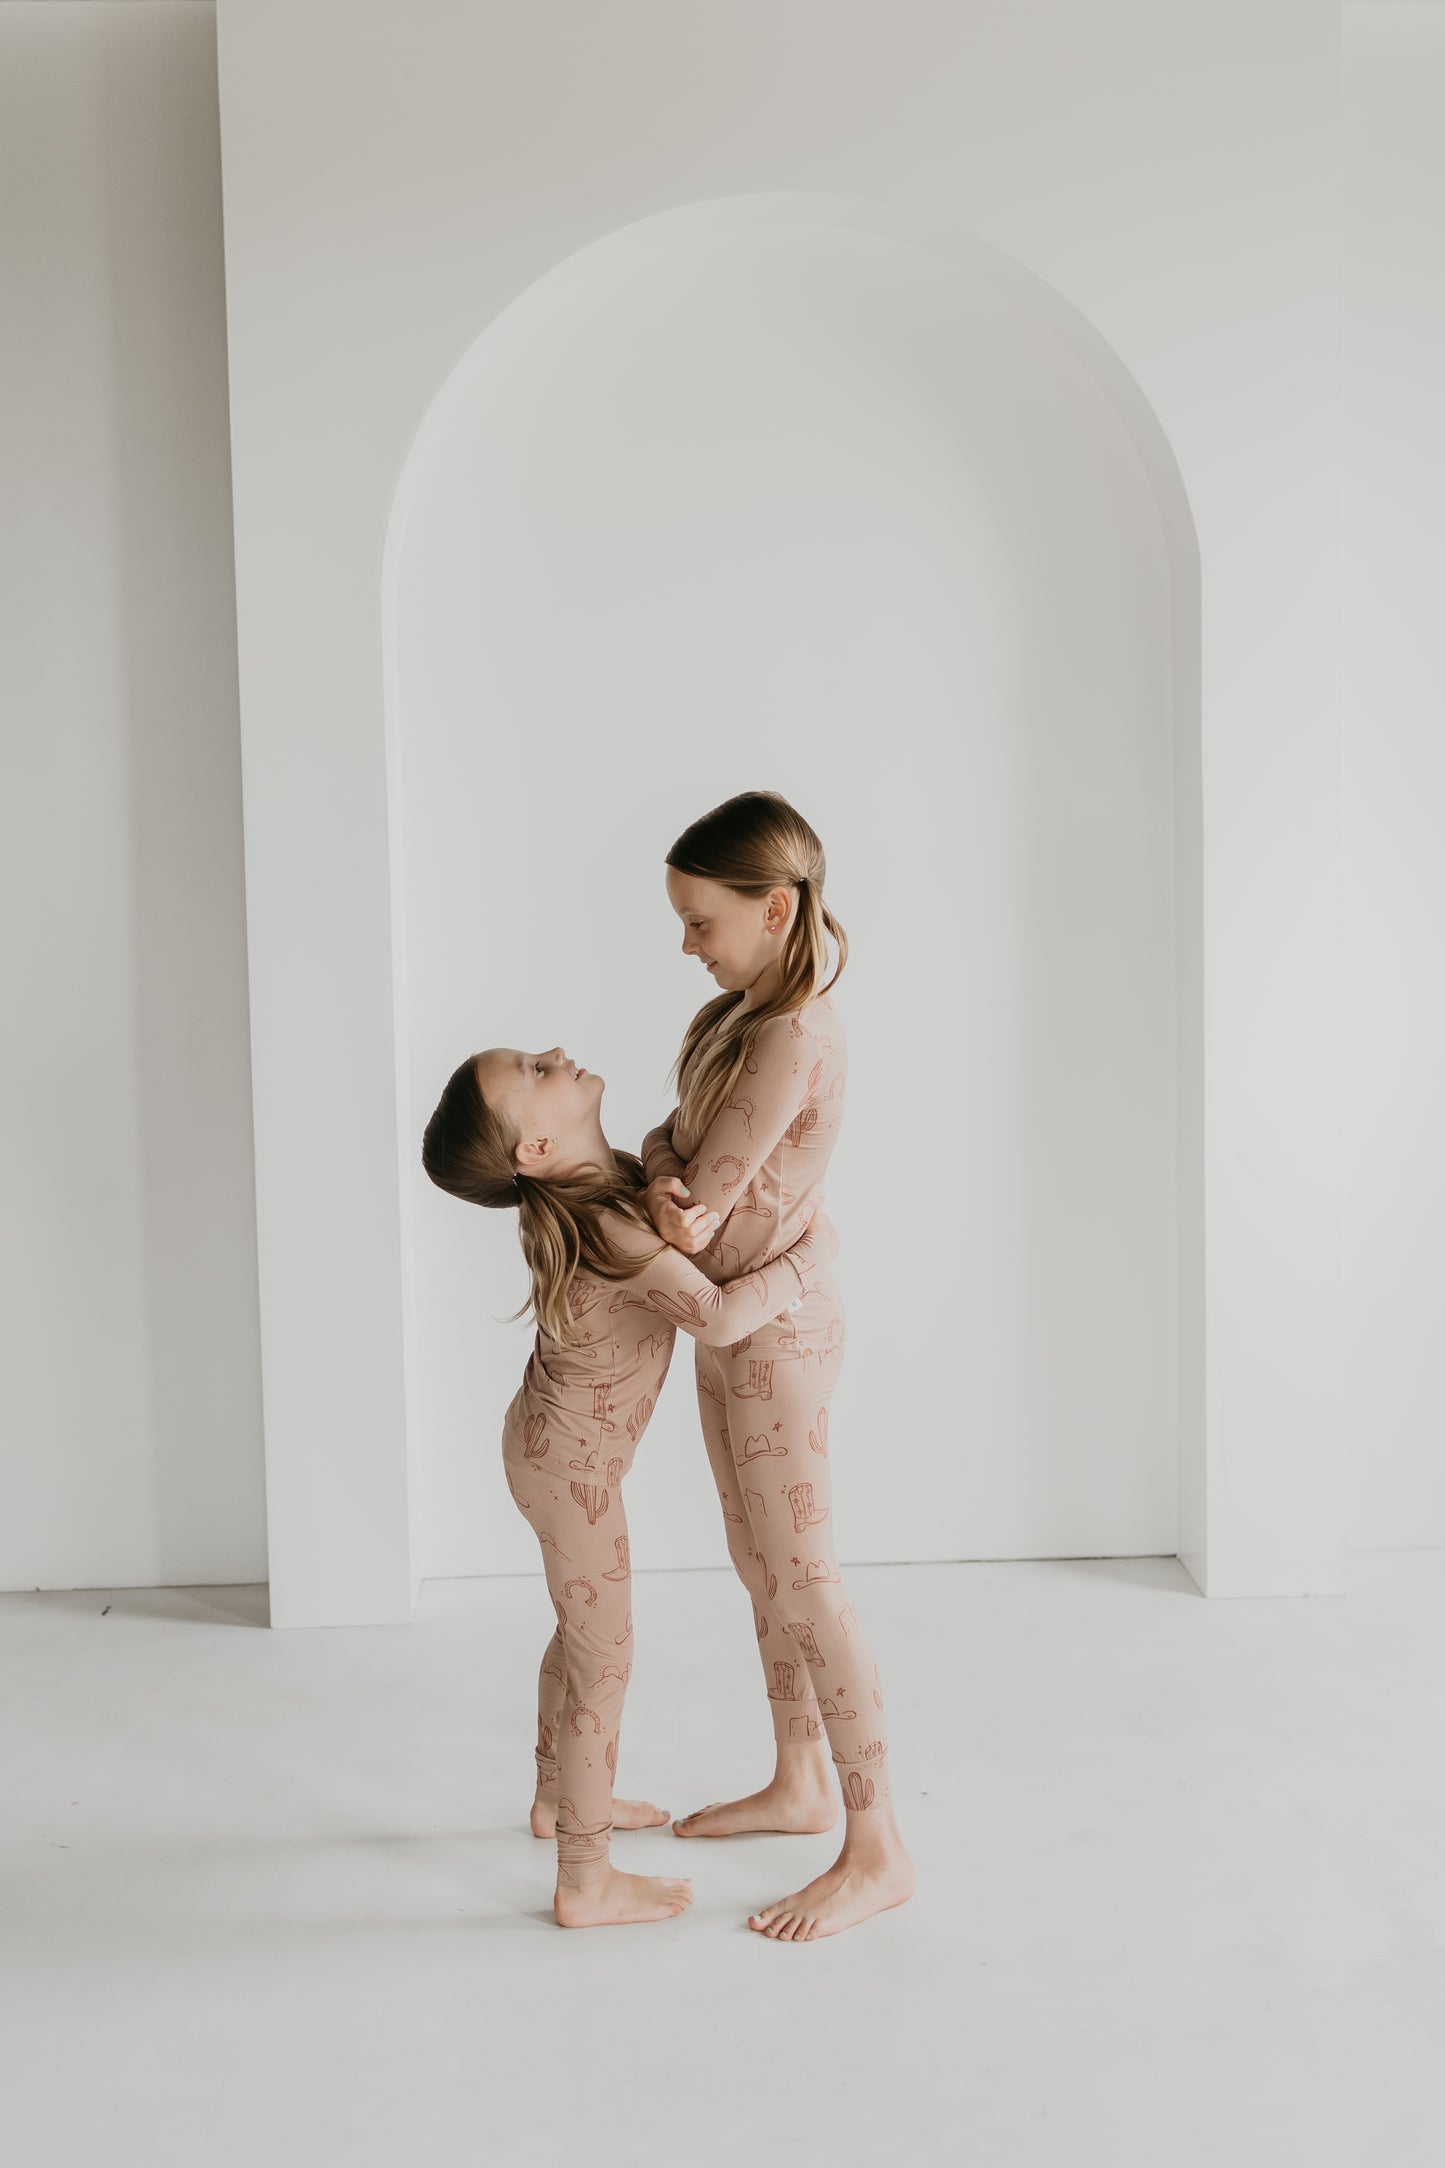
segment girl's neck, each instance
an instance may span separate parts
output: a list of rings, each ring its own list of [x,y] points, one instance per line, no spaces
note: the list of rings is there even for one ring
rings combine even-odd
[[[740,1007],[744,1013],[762,1007],[774,997],[781,982],[781,968],[779,964],[769,964],[745,990]]]
[[[622,1172],[611,1146],[599,1126],[591,1139],[582,1139],[569,1164],[569,1171],[580,1171],[584,1167],[599,1168],[610,1179],[621,1179]]]

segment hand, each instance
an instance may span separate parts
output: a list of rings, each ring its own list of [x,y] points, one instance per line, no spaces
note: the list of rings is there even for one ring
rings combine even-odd
[[[706,1248],[720,1223],[719,1215],[704,1205],[688,1203],[690,1193],[678,1177],[662,1176],[649,1183],[644,1193],[644,1202],[655,1229],[664,1240],[683,1254],[691,1256]]]

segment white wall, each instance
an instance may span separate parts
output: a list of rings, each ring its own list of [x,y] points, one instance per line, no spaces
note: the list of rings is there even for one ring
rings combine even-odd
[[[1207,1333],[1182,1547],[1215,1594],[1331,1588],[1341,1584],[1337,1039],[1339,748],[1335,676],[1337,360],[1334,266],[1338,20],[1331,0],[1223,0],[1205,10],[1034,0],[1012,9],[912,0],[881,10],[857,0],[684,9],[652,0],[545,10],[360,0],[338,21],[323,0],[221,0],[220,29],[273,1604],[282,1621],[406,1616],[416,1569],[407,1461],[407,1257],[398,1115],[390,786],[380,661],[380,569],[390,507],[412,435],[459,356],[514,298],[580,246],[672,206],[771,190],[832,191],[926,214],[1009,255],[1078,309],[1131,373],[1173,447],[1195,515],[1202,563],[1204,1044],[1183,1086],[1203,1112],[1199,1183],[1209,1248],[1189,1316]],[[325,1104],[331,1152],[316,1154],[316,1109]]]
[[[846,1556],[888,1559],[1171,1552],[1176,1548],[1173,820],[1168,572],[1154,497],[1132,440],[1075,353],[1010,294],[924,248],[780,212],[775,223],[645,228],[575,258],[507,311],[457,373],[417,447],[393,544],[412,1138],[461,1055],[481,1044],[565,1045],[607,1080],[608,1134],[631,1148],[666,1106],[661,1084],[686,1018],[710,993],[662,893],[661,855],[686,820],[735,789],[779,786],[808,811],[830,848],[830,895],[853,943],[840,999],[852,1043],[849,1115],[828,1188],[852,1333],[833,1420]],[[534,1571],[536,1545],[508,1497],[493,1442],[531,1334],[497,1327],[523,1293],[514,1217],[467,1211],[430,1188],[412,1150],[425,1572]],[[666,1566],[727,1562],[683,1342],[628,1498],[636,1559]]]
[[[0,1116],[7,1142],[3,1230],[0,1587],[57,1587],[258,1580],[265,1570],[214,26],[210,8],[138,5],[0,8],[0,322],[0,486],[4,515],[0,893],[6,949]]]
[[[1344,523],[1344,718],[1349,1004],[1346,1212],[1350,1326],[1349,1411],[1353,1472],[1349,1538],[1362,1548],[1445,1544],[1445,1001],[1445,852],[1440,848],[1445,801],[1445,648],[1440,597],[1445,578],[1440,499],[1445,450],[1445,9],[1375,4],[1345,9],[1345,116],[1350,215],[1346,294]]]

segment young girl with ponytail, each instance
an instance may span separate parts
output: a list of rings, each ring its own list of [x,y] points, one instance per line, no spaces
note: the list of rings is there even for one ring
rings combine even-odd
[[[775,1737],[775,1774],[758,1794],[703,1809],[673,1824],[679,1837],[724,1837],[748,1831],[820,1832],[837,1819],[824,1737],[842,1789],[846,1835],[836,1864],[801,1891],[750,1916],[753,1929],[785,1942],[830,1936],[910,1897],[915,1880],[893,1815],[880,1677],[838,1567],[832,1524],[828,1413],[845,1346],[844,1304],[830,1269],[820,1272],[802,1301],[730,1342],[698,1341],[695,1362],[700,1413],[734,1566],[749,1591]],[[688,1026],[677,1065],[678,1106],[642,1143],[647,1207],[658,1233],[723,1285],[786,1254],[817,1209],[843,1110],[847,1041],[830,991],[847,962],[847,936],[824,902],[825,856],[817,833],[782,796],[754,791],[730,799],[691,825],[667,853],[667,894],[684,927],[683,953],[699,957],[720,990]],[[838,960],[828,975],[829,936]]]
[[[667,1814],[645,1802],[613,1800],[622,1700],[631,1668],[630,1556],[621,1487],[669,1366],[677,1327],[707,1346],[733,1341],[807,1298],[837,1245],[822,1213],[803,1214],[782,1254],[721,1284],[657,1238],[642,1202],[644,1177],[637,1157],[610,1147],[599,1121],[604,1082],[555,1047],[540,1055],[501,1047],[468,1058],[452,1075],[424,1133],[422,1161],[432,1181],[456,1197],[492,1209],[516,1209],[537,1332],[521,1385],[503,1420],[503,1457],[511,1495],[536,1532],[557,1621],[540,1670],[533,1832],[557,1840],[556,1920],[567,1927],[652,1921],[676,1915],[692,1901],[688,1880],[623,1874],[609,1864],[611,1829],[664,1825]],[[690,1232],[705,1216],[695,1207],[676,1224]]]

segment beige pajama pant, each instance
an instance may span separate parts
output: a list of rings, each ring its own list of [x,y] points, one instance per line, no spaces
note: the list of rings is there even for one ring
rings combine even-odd
[[[630,1673],[633,1640],[629,1541],[620,1485],[632,1457],[633,1441],[624,1436],[619,1447],[592,1470],[568,1467],[566,1442],[553,1443],[547,1458],[529,1458],[527,1432],[540,1443],[540,1428],[533,1421],[509,1423],[504,1433],[504,1460],[511,1494],[537,1534],[558,1624],[543,1656],[539,1679],[536,1760],[539,1790],[556,1805],[559,1872],[606,1859],[609,1851],[613,1793],[623,1701]]]
[[[694,1345],[702,1427],[725,1519],[730,1556],[752,1598],[755,1627],[777,1742],[792,1743],[826,1734],[849,1812],[865,1812],[889,1797],[883,1700],[877,1666],[840,1572],[834,1544],[827,1413],[842,1361],[846,1327],[841,1294],[829,1273],[795,1310],[729,1346]]]

